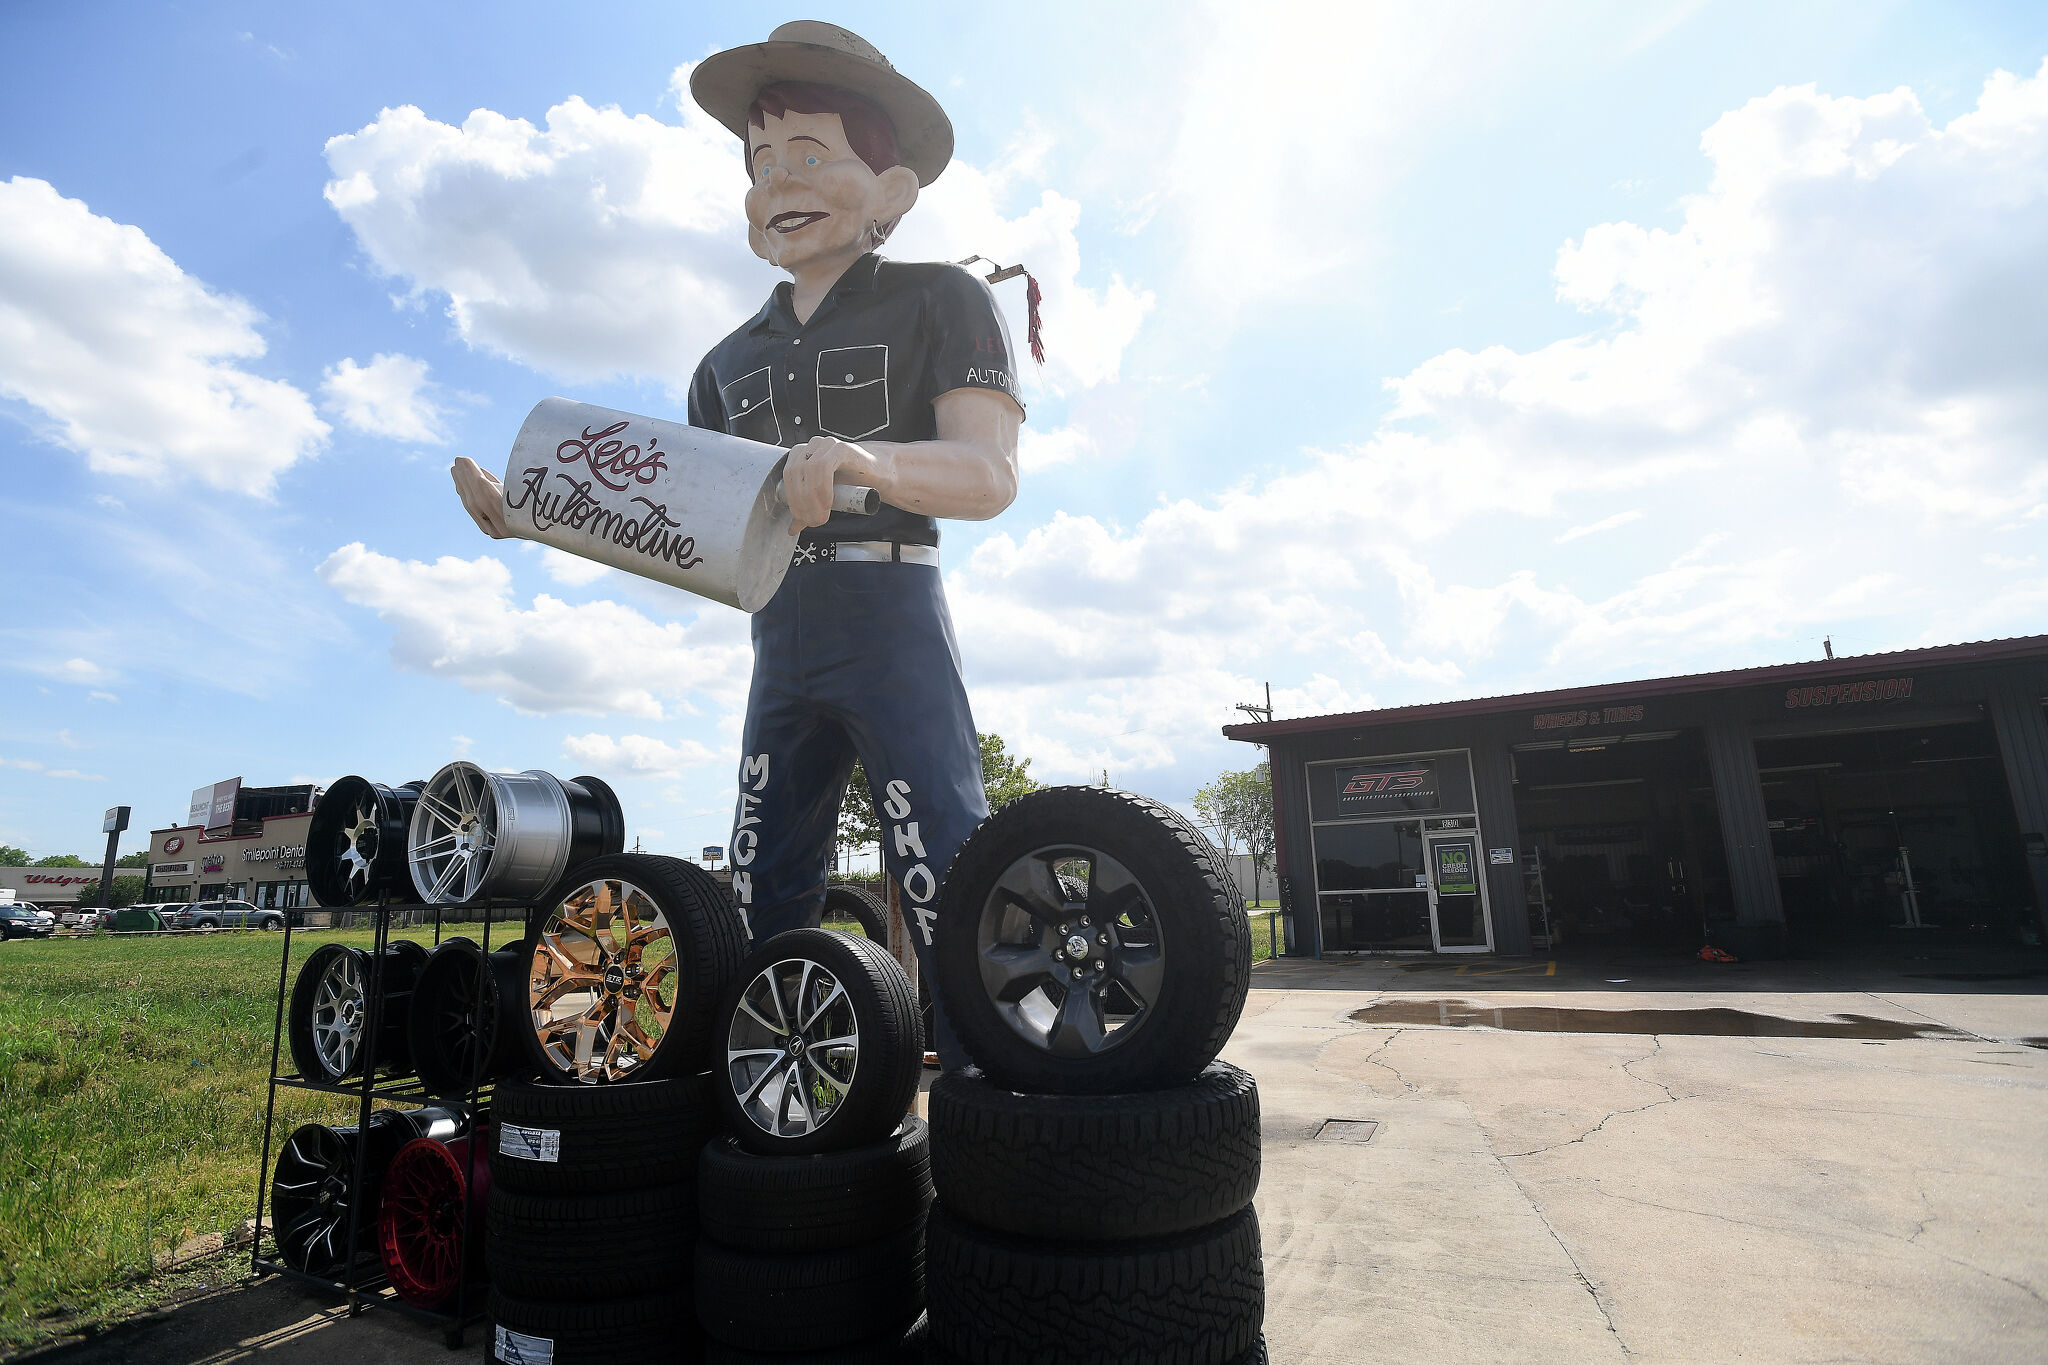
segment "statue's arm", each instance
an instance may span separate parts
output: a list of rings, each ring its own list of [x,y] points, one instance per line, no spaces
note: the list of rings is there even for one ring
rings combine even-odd
[[[1005,394],[990,389],[960,388],[941,395],[934,402],[937,438],[918,442],[850,442],[828,436],[815,437],[793,448],[785,468],[784,486],[794,531],[825,524],[831,513],[831,486],[836,483],[876,487],[885,503],[935,518],[985,520],[1000,514],[1014,500],[1018,488],[1017,441],[1023,415],[1017,404]]]
[[[481,530],[493,538],[506,538],[512,535],[505,513],[504,490],[499,480],[467,456],[456,458],[451,468],[451,474],[463,505]]]

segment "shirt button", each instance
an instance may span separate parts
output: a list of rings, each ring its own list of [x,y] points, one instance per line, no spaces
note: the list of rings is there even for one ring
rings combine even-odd
[[[786,375],[786,378],[790,381],[795,381],[795,376],[793,372],[791,372]]]
[[[750,407],[750,399],[742,399],[742,408],[746,409]]]
[[[798,414],[794,419],[796,425],[803,425],[803,418]]]
[[[800,345],[802,341],[801,337],[793,338],[792,345]]]

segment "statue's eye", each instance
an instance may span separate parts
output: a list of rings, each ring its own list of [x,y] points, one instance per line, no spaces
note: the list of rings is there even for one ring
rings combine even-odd
[[[819,164],[819,160],[814,154],[806,158],[806,165],[813,166]]]

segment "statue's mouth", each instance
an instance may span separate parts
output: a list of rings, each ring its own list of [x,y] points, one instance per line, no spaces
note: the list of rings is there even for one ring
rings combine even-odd
[[[823,212],[796,212],[792,211],[775,215],[767,223],[767,229],[785,234],[794,232],[831,215]]]

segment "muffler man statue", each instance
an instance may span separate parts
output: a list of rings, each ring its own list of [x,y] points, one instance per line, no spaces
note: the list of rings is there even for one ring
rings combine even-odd
[[[789,273],[758,313],[710,350],[692,377],[688,422],[789,449],[783,483],[796,537],[792,570],[752,624],[755,661],[745,725],[731,853],[735,893],[756,941],[820,920],[841,795],[857,755],[876,798],[888,870],[903,889],[906,922],[927,975],[939,884],[959,844],[987,813],[978,746],[940,577],[937,518],[990,519],[1017,493],[1016,440],[1023,417],[1006,326],[984,281],[954,264],[892,262],[875,253],[952,157],[953,129],[939,104],[857,35],[827,23],[800,20],[777,27],[766,42],[718,53],[697,66],[690,85],[697,102],[743,141],[749,243],[758,256]],[[486,531],[503,535],[502,494],[491,479],[457,470],[466,505]],[[876,488],[883,504],[873,516],[831,511],[834,483]],[[966,1062],[940,1007],[934,1044],[948,1070]]]

